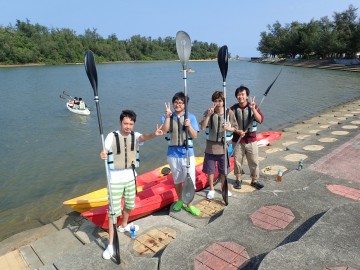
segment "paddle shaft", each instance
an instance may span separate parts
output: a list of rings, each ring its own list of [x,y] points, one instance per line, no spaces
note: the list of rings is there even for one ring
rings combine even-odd
[[[186,65],[185,63],[183,66],[183,72],[184,88],[185,102],[184,100],[185,108],[185,121],[188,117],[188,101],[187,84]],[[189,132],[189,128],[187,125],[185,128],[186,136],[186,140],[185,144],[186,150],[186,156],[187,170],[189,169],[190,165],[189,158],[189,148],[188,144]],[[189,173],[188,171],[186,172]]]
[[[98,92],[97,85],[98,87],[97,74],[96,67],[92,51],[87,51],[85,57],[85,66],[88,77],[93,88],[94,94],[94,99],[96,106],[98,123],[101,140],[102,148],[104,152],[106,151],[105,146],[105,142],[103,133],[103,129]],[[118,238],[117,231],[117,221],[115,215],[114,208],[113,199],[111,195],[112,193],[111,184],[111,176],[109,170],[108,163],[107,165],[107,160],[104,160],[106,174],[109,197],[109,200],[112,220],[114,233],[113,242],[114,247],[115,246],[117,264],[121,263]]]
[[[228,205],[228,182],[227,180],[228,166],[227,140],[226,142],[227,135],[227,132],[225,128],[225,126],[227,123],[227,118],[226,91],[226,79],[228,68],[228,49],[226,45],[225,45],[220,48],[220,49],[218,53],[218,63],[221,73],[223,80],[223,93],[224,99],[223,110],[223,119],[224,131],[223,129],[224,135],[223,139],[224,157],[224,181],[222,181],[222,196],[226,206]]]

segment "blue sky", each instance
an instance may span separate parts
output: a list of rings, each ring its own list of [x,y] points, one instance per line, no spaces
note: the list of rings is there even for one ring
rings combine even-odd
[[[85,29],[97,29],[97,33],[106,38],[111,34],[116,34],[119,39],[129,39],[132,35],[138,35],[155,38],[175,37],[177,30],[185,31],[190,35],[191,39],[206,42],[214,42],[220,46],[227,45],[231,54],[242,57],[261,56],[256,48],[260,39],[260,32],[267,30],[267,24],[271,25],[277,21],[284,25],[293,21],[305,22],[327,16],[331,19],[334,13],[345,11],[351,3],[355,8],[360,8],[360,0],[263,0],[241,1],[243,0],[184,0],[180,1],[164,0],[106,0],[102,1],[88,0],[64,0],[60,1],[28,0],[12,1],[4,0],[1,7],[0,25],[5,26],[10,24],[15,25],[17,19],[24,21],[28,18],[32,24],[38,23],[51,28],[70,28],[78,34],[83,34]],[[360,10],[357,11],[358,19],[360,16]]]

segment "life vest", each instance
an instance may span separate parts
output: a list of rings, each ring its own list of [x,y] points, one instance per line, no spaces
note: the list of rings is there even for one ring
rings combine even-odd
[[[253,113],[250,107],[248,106],[242,110],[239,106],[235,106],[236,110],[234,111],[236,119],[238,124],[238,128],[246,132],[248,131],[244,130],[248,125],[253,115]],[[254,119],[248,128],[249,133],[254,132],[257,130],[257,123]]]
[[[108,152],[108,160],[109,168],[117,170],[122,169],[130,168],[134,166],[139,167],[140,160],[139,157],[139,149],[137,143],[135,139],[135,135],[133,131],[129,134],[131,136],[124,136],[115,131],[113,131],[114,137],[112,144],[112,152]]]
[[[224,117],[221,115],[216,114],[218,113],[213,113],[210,118],[205,132],[206,134],[206,139],[210,141],[217,142],[223,142],[224,134],[223,124],[224,122]],[[230,141],[232,138],[232,134],[234,133],[226,131],[226,141]],[[227,109],[227,114],[226,112],[227,118],[227,122],[229,122],[229,109]]]
[[[172,116],[170,118],[170,127],[168,132],[165,138],[168,142],[169,146],[185,146],[186,139],[186,135],[184,123],[184,115],[180,117],[181,118]],[[193,147],[192,137],[188,136],[188,147]]]

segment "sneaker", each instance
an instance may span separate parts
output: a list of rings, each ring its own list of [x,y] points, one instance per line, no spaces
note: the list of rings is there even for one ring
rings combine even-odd
[[[233,186],[235,189],[241,189],[242,180],[238,181],[240,180],[236,180]]]
[[[265,186],[259,183],[254,181],[253,183],[252,181],[250,185],[259,190],[263,188]]]
[[[102,255],[103,259],[108,260],[114,255],[113,245],[108,245],[106,249],[105,250]]]
[[[126,232],[130,232],[130,224],[129,224],[125,227],[118,226],[120,227],[118,227],[118,231],[122,233]],[[136,231],[140,230],[139,229],[139,226],[134,224],[135,230]]]
[[[231,197],[232,195],[232,194],[228,189],[228,197]]]
[[[210,200],[214,198],[215,194],[215,190],[211,190],[207,193],[207,197],[206,195],[207,199],[209,199]]]

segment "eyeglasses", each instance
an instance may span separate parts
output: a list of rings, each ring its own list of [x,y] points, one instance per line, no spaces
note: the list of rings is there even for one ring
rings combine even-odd
[[[184,102],[180,101],[176,101],[175,100],[174,105],[184,105]]]

